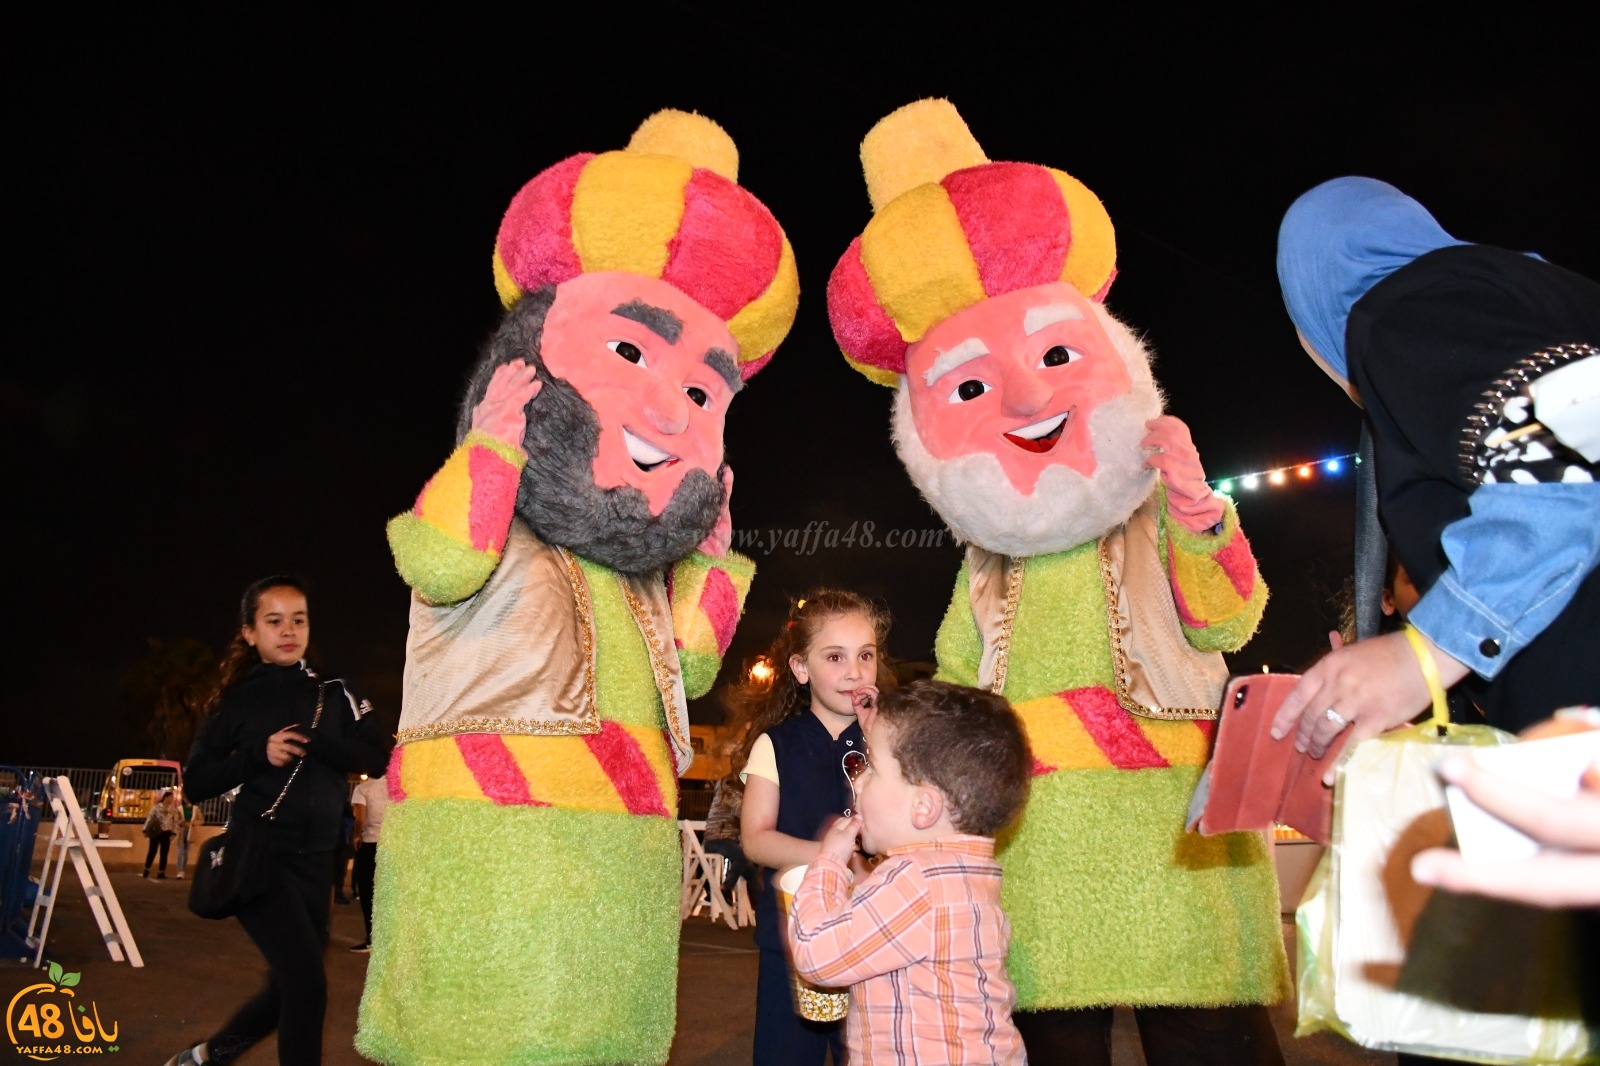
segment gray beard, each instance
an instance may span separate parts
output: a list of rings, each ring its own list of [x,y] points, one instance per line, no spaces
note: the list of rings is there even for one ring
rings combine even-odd
[[[1011,557],[1026,557],[1063,551],[1101,537],[1126,521],[1155,488],[1156,472],[1144,466],[1140,443],[1147,432],[1144,423],[1162,413],[1162,399],[1150,373],[1149,354],[1137,338],[1099,305],[1093,306],[1128,368],[1133,382],[1129,392],[1101,404],[1089,414],[1089,430],[1096,461],[1096,471],[1088,477],[1064,465],[1051,465],[1040,476],[1031,495],[1024,495],[1014,487],[995,456],[979,452],[941,461],[929,452],[915,429],[906,379],[902,376],[893,405],[892,420],[894,446],[914,484],[959,540]]]
[[[538,347],[544,320],[555,295],[553,287],[525,295],[500,323],[470,380],[458,423],[458,442],[470,427],[471,411],[481,399],[494,369],[519,357],[536,366],[543,386],[529,406],[523,448],[529,458],[519,480],[515,512],[540,539],[624,573],[644,573],[665,568],[689,555],[710,534],[724,503],[721,484],[704,470],[689,471],[660,515],[651,515],[645,494],[634,487],[600,488],[593,481],[593,464],[598,451],[600,425],[594,410],[567,381],[552,377],[542,363]]]

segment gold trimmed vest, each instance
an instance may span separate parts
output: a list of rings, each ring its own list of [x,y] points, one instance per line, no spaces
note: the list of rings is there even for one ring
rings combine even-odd
[[[412,593],[399,739],[400,743],[466,733],[541,735],[600,734],[602,725],[595,695],[597,640],[587,581],[575,556],[564,548],[544,544],[520,519],[513,519],[501,560],[475,596],[447,606],[431,605]],[[679,775],[694,758],[688,734],[687,702],[673,636],[671,607],[662,575],[655,572],[643,575],[614,574],[647,647]]]
[[[1106,535],[1099,544],[1100,567],[1104,586],[1117,701],[1126,711],[1141,717],[1167,720],[1216,719],[1229,671],[1220,653],[1195,650],[1184,637],[1159,548],[1159,493],[1153,493],[1124,525]],[[1006,557],[969,544],[966,553],[972,610],[982,644],[977,685],[996,693],[1004,690],[1014,620],[1022,588],[1027,559]]]

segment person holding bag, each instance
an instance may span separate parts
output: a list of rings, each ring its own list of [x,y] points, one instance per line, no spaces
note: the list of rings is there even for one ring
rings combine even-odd
[[[146,860],[140,877],[149,879],[151,867],[159,852],[160,864],[156,879],[165,879],[170,845],[180,823],[180,819],[173,792],[164,789],[151,809],[142,830],[149,841]]]
[[[310,635],[305,588],[294,578],[275,575],[248,586],[241,602],[240,629],[222,661],[219,683],[184,770],[185,790],[198,802],[237,787],[230,823],[219,847],[209,842],[199,855],[190,908],[212,917],[197,904],[213,902],[223,880],[227,898],[215,916],[233,911],[269,965],[266,986],[208,1038],[168,1060],[168,1066],[231,1062],[276,1029],[280,1064],[320,1063],[327,988],[323,959],[330,914],[332,860],[351,773],[382,773],[387,757],[385,738],[366,701],[357,699],[342,680],[321,681],[304,660]],[[214,879],[225,870],[238,880]]]

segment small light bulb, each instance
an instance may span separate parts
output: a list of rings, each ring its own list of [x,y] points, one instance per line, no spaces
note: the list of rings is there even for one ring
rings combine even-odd
[[[1284,472],[1281,470],[1274,470],[1269,476],[1269,481],[1273,486],[1282,485],[1286,479]]]

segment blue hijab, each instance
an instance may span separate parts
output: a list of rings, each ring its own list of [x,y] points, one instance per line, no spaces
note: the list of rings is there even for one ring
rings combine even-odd
[[[1287,310],[1298,331],[1341,378],[1349,380],[1345,340],[1347,320],[1354,304],[1384,278],[1424,254],[1445,247],[1464,244],[1446,232],[1420,203],[1384,182],[1365,177],[1342,177],[1322,183],[1300,196],[1288,210],[1280,226],[1276,268]]]

